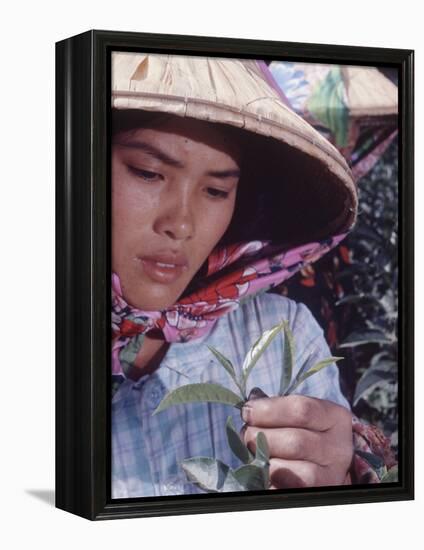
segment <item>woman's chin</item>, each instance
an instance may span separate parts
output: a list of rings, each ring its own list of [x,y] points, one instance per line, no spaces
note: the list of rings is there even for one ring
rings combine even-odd
[[[140,296],[129,297],[126,300],[128,304],[137,309],[145,311],[159,311],[164,310],[170,307],[175,304],[178,299],[180,295],[179,293],[175,295],[157,295],[153,293],[149,292],[145,292]]]
[[[164,310],[174,305],[178,300],[187,286],[188,282],[187,278],[180,277],[179,281],[173,284],[154,281],[144,273],[140,276],[138,272],[136,277],[131,276],[127,278],[123,274],[121,278],[121,285],[123,297],[127,304],[134,308],[145,311],[159,311]]]

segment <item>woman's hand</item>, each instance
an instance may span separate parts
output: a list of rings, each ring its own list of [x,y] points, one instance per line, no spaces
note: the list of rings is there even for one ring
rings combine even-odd
[[[270,481],[272,489],[337,485],[350,484],[348,472],[353,456],[352,429],[352,414],[345,408],[325,400],[299,395],[292,395],[284,397],[274,397],[249,400],[242,409],[242,415],[245,425],[242,430],[242,436],[250,449],[254,452],[256,435],[258,431],[264,432],[269,446],[270,454]]]

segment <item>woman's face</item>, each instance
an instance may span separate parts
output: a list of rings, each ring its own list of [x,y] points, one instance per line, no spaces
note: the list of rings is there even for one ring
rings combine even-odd
[[[240,172],[240,149],[218,125],[195,120],[174,117],[156,126],[150,126],[116,134],[112,147],[112,270],[119,275],[123,296],[130,305],[145,310],[161,310],[175,303],[225,232],[232,218]]]

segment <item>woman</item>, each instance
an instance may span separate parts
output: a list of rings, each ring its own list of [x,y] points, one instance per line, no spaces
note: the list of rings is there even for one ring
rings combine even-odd
[[[259,334],[284,320],[288,320],[296,342],[295,372],[306,362],[312,365],[330,355],[321,330],[306,307],[281,296],[264,292],[292,275],[306,263],[314,261],[340,241],[356,219],[357,196],[350,172],[339,153],[308,125],[286,107],[264,66],[248,61],[118,53],[113,56],[112,223],[112,306],[114,395],[112,405],[112,498],[122,498],[199,492],[186,479],[180,465],[184,457],[213,456],[236,468],[236,461],[227,448],[224,425],[228,415],[234,415],[234,422],[253,451],[257,431],[265,432],[270,450],[271,488],[335,485],[351,483],[353,451],[352,414],[340,390],[337,367],[333,364],[305,382],[293,396],[251,400],[244,406],[241,418],[227,406],[199,403],[175,407],[151,416],[166,392],[188,382],[216,382],[230,387],[230,382],[207,347],[214,346],[238,366]],[[248,380],[252,387],[260,387],[268,396],[277,394],[285,343],[283,336],[275,339]]]

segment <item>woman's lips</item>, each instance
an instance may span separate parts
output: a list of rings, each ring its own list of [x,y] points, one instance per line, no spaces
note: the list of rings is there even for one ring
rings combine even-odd
[[[165,284],[173,284],[188,268],[188,263],[184,255],[177,255],[179,256],[164,254],[157,254],[159,255],[145,256],[138,258],[140,261],[144,271],[153,281]]]

